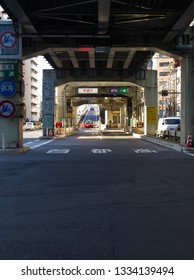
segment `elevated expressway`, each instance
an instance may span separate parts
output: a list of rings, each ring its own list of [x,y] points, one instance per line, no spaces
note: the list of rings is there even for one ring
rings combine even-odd
[[[155,71],[146,69],[153,55],[157,52],[172,57],[177,61],[181,61],[182,77],[182,90],[181,143],[184,144],[188,131],[194,132],[193,94],[194,87],[193,82],[193,28],[189,26],[194,17],[194,1],[188,0],[175,3],[173,1],[157,0],[87,0],[83,1],[69,0],[65,1],[61,0],[52,1],[44,0],[40,1],[12,0],[0,0],[0,4],[13,22],[15,34],[22,39],[22,60],[28,59],[35,56],[43,55],[54,69],[54,87],[58,89],[59,94],[69,95],[66,91],[68,85],[74,90],[74,106],[78,105],[81,101],[76,99],[75,94],[78,88],[84,85],[93,84],[101,88],[107,88],[111,85],[120,87],[127,86],[131,92],[144,90],[145,100],[145,112],[147,107],[157,106],[157,80]],[[157,124],[146,124],[146,112],[145,115],[145,134],[153,134]],[[127,97],[133,97],[130,92]]]

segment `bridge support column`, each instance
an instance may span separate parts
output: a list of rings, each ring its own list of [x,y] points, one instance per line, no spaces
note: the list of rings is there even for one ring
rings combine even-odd
[[[23,65],[21,60],[14,60],[10,59],[8,60],[2,60],[1,63],[2,69],[7,69],[7,73],[11,66],[12,71],[10,71],[11,75],[6,77],[7,74],[4,70],[5,78],[0,78],[1,85],[0,106],[0,152],[6,152],[10,151],[15,152],[22,152],[27,150],[27,148],[23,146],[23,125],[24,105],[23,101],[24,89],[24,84],[22,78],[23,69]]]
[[[194,57],[187,57],[182,59],[181,64],[181,136],[180,143],[181,145],[185,145],[187,139],[188,133],[188,132],[192,132],[192,137],[194,137]]]
[[[42,114],[43,120],[43,137],[53,137],[54,135],[54,114],[55,114],[54,110],[55,110],[54,106],[55,100],[55,79],[56,81],[55,74],[55,70],[49,70],[43,70],[43,93],[42,106],[42,110],[43,116]]]
[[[145,97],[144,116],[144,134],[147,135],[155,135],[157,127],[158,117],[158,111],[157,113],[158,107],[158,101],[157,82],[157,71],[153,70],[149,70],[151,71],[146,71],[145,90]]]

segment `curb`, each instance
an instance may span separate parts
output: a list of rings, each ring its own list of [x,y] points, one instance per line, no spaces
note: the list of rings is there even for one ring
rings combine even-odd
[[[8,149],[4,148],[6,149],[0,149],[0,154],[18,154],[26,152],[31,149],[30,148],[30,147],[25,146],[21,148],[15,148],[17,149],[13,148]]]
[[[174,143],[169,142],[154,138],[144,135],[135,134],[133,133],[134,136],[142,139],[143,140],[151,142],[162,146],[166,146],[167,147],[175,150],[181,152],[183,151],[183,147],[180,144]],[[185,149],[187,149],[186,147]]]

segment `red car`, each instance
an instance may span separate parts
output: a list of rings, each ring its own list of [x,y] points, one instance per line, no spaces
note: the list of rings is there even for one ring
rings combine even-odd
[[[89,120],[85,122],[85,128],[89,128],[93,127],[93,125],[92,121]]]

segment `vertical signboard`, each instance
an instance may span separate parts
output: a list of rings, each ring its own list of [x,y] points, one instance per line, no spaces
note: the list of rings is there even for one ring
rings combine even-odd
[[[9,78],[16,79],[18,74],[18,66],[17,62],[9,62],[9,59],[8,62],[3,62],[3,60],[0,64],[0,79],[3,78],[1,79],[5,78]]]
[[[55,74],[54,70],[43,70],[43,101],[42,105],[43,119],[43,129],[47,131],[46,133],[47,135],[48,136],[53,136],[54,126],[54,101],[55,89],[54,85],[55,79]],[[51,129],[52,131],[52,135],[51,134]]]
[[[16,34],[12,21],[6,20],[8,21],[1,21],[0,24],[0,59],[19,59],[21,58],[22,48],[21,35],[19,38],[18,34]],[[18,32],[20,29],[21,28],[18,28]]]
[[[6,143],[5,147],[9,148],[12,147],[23,148],[23,134],[22,130],[23,122],[23,111],[22,88],[22,64],[21,60],[22,52],[22,40],[20,35],[21,27],[17,22],[13,23],[10,19],[5,21],[0,21],[0,135],[5,132],[6,138]],[[0,146],[3,145],[3,141],[0,140]]]
[[[147,106],[147,124],[157,124],[157,107],[155,106]]]

